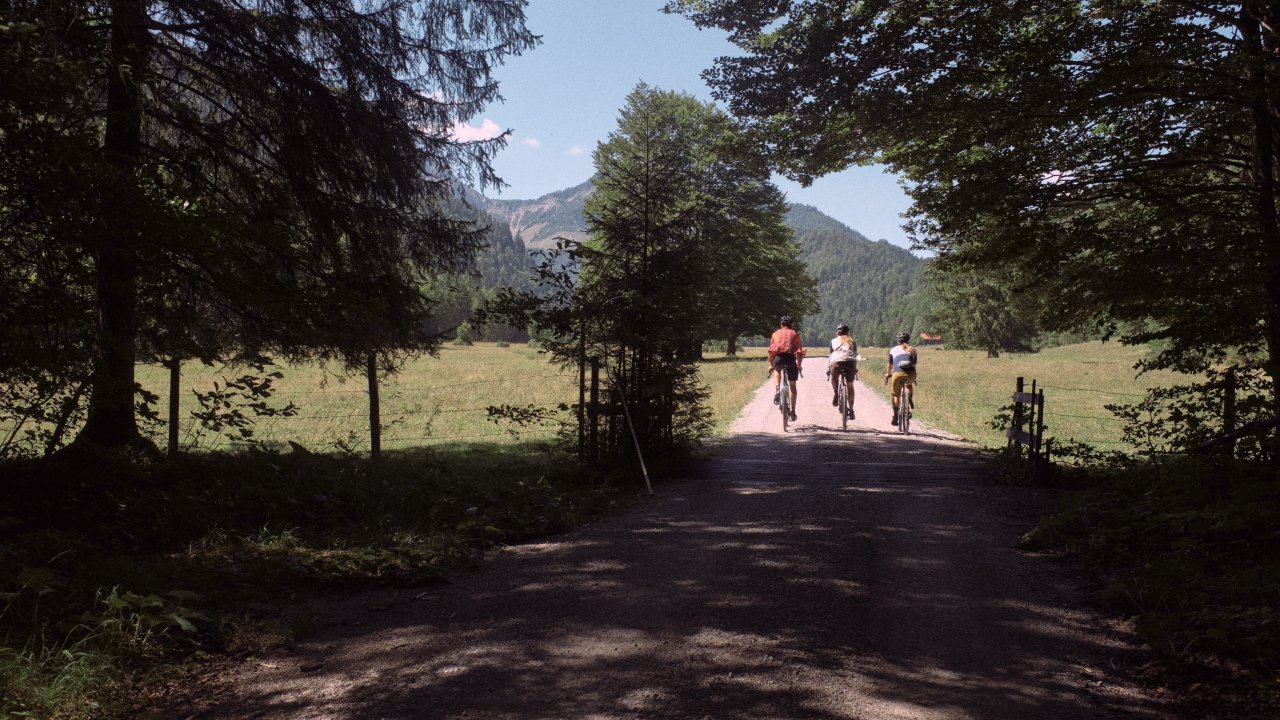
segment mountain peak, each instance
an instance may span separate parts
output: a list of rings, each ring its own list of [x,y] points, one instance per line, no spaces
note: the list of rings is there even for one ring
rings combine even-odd
[[[513,235],[531,249],[546,249],[554,247],[558,238],[577,240],[586,239],[587,230],[583,215],[585,200],[594,190],[593,180],[588,180],[576,186],[544,195],[532,200],[483,199],[483,208],[493,216],[507,221]]]

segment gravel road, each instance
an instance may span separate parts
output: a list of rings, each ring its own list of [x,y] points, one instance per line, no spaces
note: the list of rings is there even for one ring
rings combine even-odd
[[[509,548],[443,587],[370,591],[313,601],[325,631],[283,655],[244,665],[210,694],[172,717],[231,718],[864,718],[870,720],[1071,720],[1180,717],[1130,678],[1146,653],[1126,631],[1088,603],[1089,591],[1060,561],[1013,550],[1019,534],[1031,526],[1042,499],[1036,491],[994,486],[971,446],[924,426],[908,437],[891,429],[888,405],[865,388],[857,389],[857,422],[843,433],[818,359],[813,359],[800,385],[799,419],[785,435],[769,387],[762,387],[715,455],[690,468],[685,478],[657,485],[657,496],[622,515],[542,543]]]

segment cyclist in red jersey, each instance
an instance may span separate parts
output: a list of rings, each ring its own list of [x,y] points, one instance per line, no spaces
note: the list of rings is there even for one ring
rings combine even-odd
[[[789,315],[783,315],[780,320],[780,327],[772,334],[768,351],[771,373],[776,372],[774,404],[779,404],[781,372],[786,371],[789,378],[790,420],[796,421],[797,381],[802,362],[806,352],[802,345],[799,334],[793,329],[793,318]]]

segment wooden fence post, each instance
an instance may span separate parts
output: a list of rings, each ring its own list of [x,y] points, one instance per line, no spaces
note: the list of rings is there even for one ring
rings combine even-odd
[[[179,439],[179,424],[178,420],[180,400],[180,372],[181,362],[179,358],[171,357],[166,364],[169,370],[169,410],[168,443],[167,453],[171,458],[178,454]]]
[[[579,394],[577,412],[578,443],[577,448],[579,460],[584,459],[587,453],[586,442],[585,411],[586,379],[586,357],[585,336],[586,320],[584,315],[579,332],[578,362],[579,378]]]
[[[1036,390],[1036,380],[1032,380],[1032,397],[1034,401],[1032,405],[1032,415],[1034,426],[1032,430],[1032,446],[1034,450],[1034,455],[1032,461],[1032,482],[1038,481],[1044,459],[1044,389]]]
[[[1017,391],[1012,395],[1013,405],[1013,426],[1005,433],[1008,439],[1007,447],[1015,447],[1020,458],[1022,445],[1026,446],[1031,469],[1031,475],[1033,482],[1039,477],[1040,466],[1048,461],[1050,450],[1045,444],[1044,433],[1045,400],[1043,388],[1037,388],[1038,381],[1033,378],[1030,392],[1024,392],[1025,382],[1020,376],[1017,380]],[[1023,431],[1024,405],[1030,406],[1026,416],[1026,431]]]
[[[1013,408],[1012,424],[1012,428],[1017,431],[1021,431],[1022,427],[1022,410],[1021,403],[1015,400]],[[1024,378],[1020,376],[1016,380],[1015,395],[1020,394],[1024,391]],[[1006,447],[1015,445],[1012,435],[1010,437]],[[1017,449],[1020,456],[1021,454],[1020,445]]]
[[[367,360],[367,375],[369,394],[369,412],[371,451],[371,459],[376,460],[380,459],[381,443],[380,408],[376,353],[369,353]]]
[[[589,427],[588,453],[590,460],[594,462],[599,460],[599,394],[600,360],[592,357],[591,364],[591,373]]]
[[[1235,368],[1229,368],[1223,383],[1223,434],[1229,434],[1236,429],[1236,406],[1237,380]],[[1228,453],[1234,457],[1236,444],[1234,440],[1227,444]]]

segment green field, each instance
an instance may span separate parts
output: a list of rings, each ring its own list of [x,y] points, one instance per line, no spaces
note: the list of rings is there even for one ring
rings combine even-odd
[[[991,360],[984,352],[922,347],[917,416],[924,421],[989,447],[1004,446],[1004,436],[988,424],[1009,399],[1019,375],[1045,389],[1047,437],[1071,439],[1105,449],[1122,449],[1121,427],[1105,405],[1137,402],[1148,388],[1188,381],[1173,372],[1155,372],[1136,377],[1134,366],[1146,349],[1096,342],[1050,349],[1036,354],[1007,354]],[[504,445],[554,438],[562,422],[573,422],[568,413],[560,412],[548,423],[520,428],[491,421],[485,409],[493,405],[552,407],[577,401],[576,368],[561,369],[549,364],[546,355],[521,343],[504,347],[491,343],[478,343],[472,346],[444,346],[437,357],[424,357],[408,362],[399,373],[381,380],[383,447],[390,450],[453,443],[494,443]],[[283,374],[269,403],[278,407],[291,402],[298,408],[295,416],[262,418],[253,426],[253,440],[285,448],[290,440],[316,451],[340,448],[368,451],[368,394],[364,376],[344,377],[335,368],[306,363],[278,367]],[[701,379],[710,389],[709,406],[716,433],[723,434],[765,379],[765,349],[745,347],[735,359],[711,352],[700,366]],[[197,406],[192,390],[204,392],[241,374],[242,370],[187,362],[183,368],[180,418],[183,449],[219,449],[234,444],[234,433],[220,435],[202,428],[189,415]],[[863,347],[862,379],[875,393],[887,394],[880,381],[885,349]],[[167,370],[158,366],[140,366],[139,383],[160,397],[156,410],[167,414]],[[151,429],[163,445],[164,428],[162,424]]]
[[[576,367],[561,369],[548,363],[547,356],[525,345],[500,346],[490,342],[469,346],[444,346],[437,358],[425,357],[408,362],[400,373],[384,379],[380,385],[383,448],[394,449],[453,442],[487,442],[505,444],[555,437],[557,423],[516,429],[487,419],[486,407],[505,405],[550,407],[577,401]],[[357,450],[368,450],[368,392],[364,376],[345,378],[313,363],[278,367],[283,375],[269,404],[279,407],[291,402],[299,408],[295,417],[261,418],[255,425],[253,439],[282,446],[291,440],[316,451],[341,444]],[[763,381],[765,370],[764,351],[759,349],[734,359],[711,353],[701,367],[702,380],[712,389],[708,403],[717,432],[723,432]],[[210,449],[228,446],[230,440],[202,430],[190,417],[190,411],[198,407],[191,390],[205,391],[242,373],[237,368],[209,367],[193,362],[183,366],[180,435],[183,448]],[[158,410],[167,413],[168,371],[155,365],[139,368],[139,383],[159,396]],[[560,420],[573,421],[566,412],[557,414]]]
[[[438,358],[424,357],[408,362],[400,372],[380,381],[380,398],[384,448],[395,449],[452,441],[479,441],[506,444],[539,437],[550,438],[556,430],[552,426],[525,429],[517,436],[487,419],[485,408],[491,405],[554,405],[576,399],[576,374],[572,369],[563,371],[547,362],[546,356],[522,344],[503,347],[488,343],[469,346],[444,346]],[[299,408],[296,417],[262,418],[254,426],[254,439],[270,443],[293,441],[317,451],[340,441],[353,449],[368,450],[368,391],[365,376],[343,377],[335,369],[307,363],[278,367],[285,377],[275,382],[278,391],[269,402],[276,407],[292,402]],[[216,383],[241,374],[238,368],[208,367],[192,362],[183,366],[181,409],[183,447],[208,449],[225,446],[227,440],[204,434],[188,413],[198,407],[191,390],[207,391]],[[167,413],[167,370],[148,365],[139,369],[139,383],[160,396],[159,409]]]
[[[1017,376],[1024,377],[1028,391],[1034,379],[1045,392],[1046,438],[1070,439],[1104,449],[1124,449],[1120,422],[1105,408],[1110,404],[1126,404],[1140,401],[1147,389],[1189,382],[1187,376],[1165,371],[1151,372],[1138,376],[1133,366],[1146,355],[1146,348],[1125,346],[1112,342],[1093,342],[1053,348],[1033,354],[1007,353],[998,358],[987,358],[984,351],[955,350],[932,346],[919,347],[920,361],[916,416],[928,423],[989,447],[1004,447],[1006,439],[988,424],[1001,408],[1010,404]],[[861,352],[869,361],[862,363],[861,379],[874,391],[888,397],[881,382],[887,349],[862,347]]]

